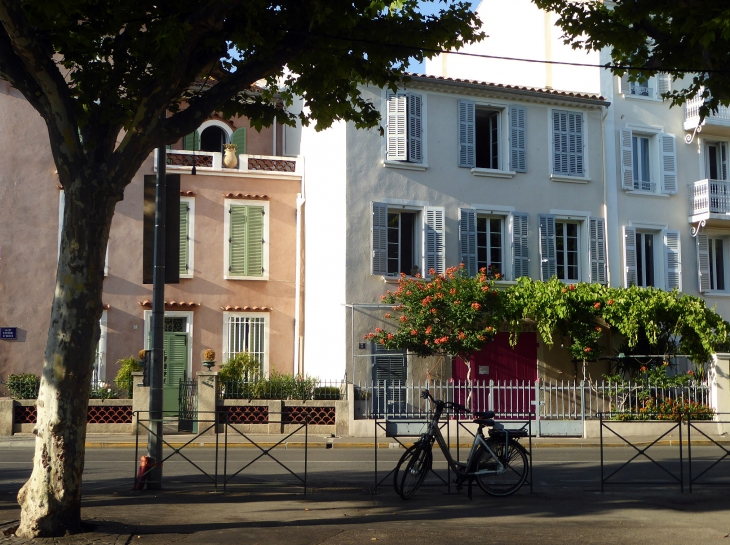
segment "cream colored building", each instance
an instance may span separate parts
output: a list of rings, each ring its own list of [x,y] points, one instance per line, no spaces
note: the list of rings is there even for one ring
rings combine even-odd
[[[301,139],[301,153],[306,156],[307,201],[306,322],[305,370],[310,374],[333,379],[345,378],[356,383],[452,376],[451,361],[390,358],[362,338],[384,320],[379,296],[396,287],[399,274],[427,274],[432,268],[439,272],[464,261],[471,273],[491,264],[503,275],[503,286],[524,275],[537,279],[558,275],[566,281],[606,281],[603,126],[607,100],[595,95],[415,75],[394,94],[374,87],[362,88],[363,97],[381,110],[384,130],[359,130],[344,121],[320,133],[307,129],[288,132],[287,140]],[[552,368],[569,355],[559,348],[549,353],[533,338],[522,379],[535,380],[539,365]],[[477,378],[499,378],[493,368]]]
[[[207,348],[215,349],[218,364],[239,351],[254,352],[265,370],[292,374],[298,371],[301,333],[302,195],[303,158],[283,155],[282,127],[254,131],[244,119],[229,121],[215,117],[201,124],[196,138],[192,134],[167,150],[167,175],[179,175],[181,192],[181,238],[180,283],[166,285],[165,342],[168,353],[167,382],[177,384],[176,378],[201,371],[201,351]],[[18,341],[0,341],[0,376],[20,372],[40,373],[45,349],[55,278],[59,239],[59,219],[63,201],[43,120],[19,94],[6,83],[0,83],[0,121],[4,129],[0,138],[3,154],[0,173],[0,325],[18,327]],[[103,299],[102,335],[96,365],[96,377],[100,380],[114,379],[118,360],[148,347],[152,293],[151,285],[143,284],[142,271],[144,175],[155,175],[154,159],[151,155],[126,189],[124,198],[116,207],[109,241]],[[237,143],[236,164],[230,168],[223,166],[223,144]],[[194,162],[198,173],[191,175]]]

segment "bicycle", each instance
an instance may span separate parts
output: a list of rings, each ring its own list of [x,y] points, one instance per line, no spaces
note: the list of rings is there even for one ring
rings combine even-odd
[[[506,496],[514,493],[526,482],[529,469],[526,450],[519,442],[519,438],[528,436],[527,430],[508,430],[502,425],[494,421],[494,411],[481,412],[469,410],[461,404],[434,399],[428,390],[423,390],[421,397],[430,400],[435,407],[427,430],[416,443],[407,449],[400,459],[394,471],[394,488],[401,498],[408,499],[421,485],[432,468],[433,456],[433,443],[437,442],[451,469],[456,475],[455,482],[458,490],[467,480],[470,499],[474,479],[484,492],[494,496]],[[454,460],[440,430],[438,423],[445,409],[449,409],[461,412],[472,413],[478,427],[467,461],[463,462]],[[490,438],[484,438],[483,427],[490,427],[488,434]]]

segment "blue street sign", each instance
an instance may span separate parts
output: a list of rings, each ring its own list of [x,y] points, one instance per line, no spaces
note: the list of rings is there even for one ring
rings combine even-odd
[[[5,340],[17,340],[17,327],[0,327],[0,339]]]

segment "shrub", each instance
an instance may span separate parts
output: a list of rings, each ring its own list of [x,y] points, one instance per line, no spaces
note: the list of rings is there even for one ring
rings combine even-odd
[[[143,371],[141,363],[137,359],[130,355],[129,357],[121,359],[116,362],[120,366],[114,381],[117,390],[125,390],[129,400],[133,395],[133,380],[132,373]],[[99,394],[97,390],[98,399],[106,399],[115,397],[119,394],[112,394],[112,391],[109,391],[111,385],[105,385],[107,388],[107,394]],[[108,397],[101,397],[108,394]]]
[[[255,357],[251,353],[243,352],[235,355],[224,363],[218,374],[219,380],[223,382],[230,381],[238,381],[255,382],[259,380],[261,373],[261,365]]]
[[[327,386],[323,387],[318,387],[314,388],[313,400],[339,400],[341,396],[340,388],[333,386]]]
[[[24,373],[22,374],[12,374],[8,376],[6,384],[10,396],[14,399],[37,399],[40,383],[40,379],[38,376],[31,373]]]

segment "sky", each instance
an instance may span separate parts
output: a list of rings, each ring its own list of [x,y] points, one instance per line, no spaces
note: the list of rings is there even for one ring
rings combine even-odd
[[[437,0],[432,2],[420,2],[422,14],[432,14],[437,13],[444,5],[441,1]],[[417,63],[413,61],[408,70],[417,73],[425,73],[425,63]],[[471,9],[474,10],[479,5],[479,0],[463,0],[466,4],[471,4]]]

